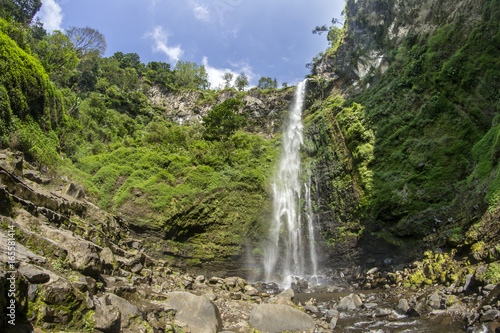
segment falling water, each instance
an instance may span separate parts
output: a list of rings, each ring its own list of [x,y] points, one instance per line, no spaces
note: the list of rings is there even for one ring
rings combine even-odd
[[[264,253],[265,281],[273,281],[275,276],[279,276],[283,280],[278,282],[289,285],[290,277],[295,276],[304,277],[306,268],[305,263],[305,248],[310,247],[312,265],[311,269],[315,272],[317,268],[316,259],[316,253],[311,248],[314,244],[314,232],[311,219],[310,224],[307,216],[308,222],[311,226],[307,230],[309,242],[305,247],[302,243],[304,238],[302,232],[301,222],[302,218],[299,206],[301,197],[301,184],[299,179],[300,167],[300,147],[303,142],[303,126],[301,117],[305,98],[306,80],[297,85],[293,104],[289,114],[289,120],[283,131],[283,150],[279,168],[273,187],[274,202],[273,213],[273,218],[269,234],[269,243]]]
[[[315,246],[314,222],[315,216],[313,211],[311,195],[311,176],[309,172],[308,177],[308,183],[304,184],[305,192],[305,201],[306,205],[305,207],[308,231],[310,257],[312,268],[312,276],[317,277],[318,274],[317,269],[318,269],[317,264],[317,256]]]

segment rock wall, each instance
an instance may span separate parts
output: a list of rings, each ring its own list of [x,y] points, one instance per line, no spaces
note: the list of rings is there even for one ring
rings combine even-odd
[[[447,0],[427,0],[423,1],[383,0],[366,1],[360,0],[348,0],[346,4],[345,13],[346,20],[342,42],[336,52],[329,52],[313,67],[313,75],[327,79],[339,78],[343,81],[345,89],[356,87],[360,80],[369,75],[381,77],[387,70],[389,65],[388,52],[397,48],[408,39],[415,39],[428,38],[440,27],[453,22],[460,18],[467,27],[480,20],[484,1],[464,0],[459,1]]]
[[[241,110],[241,114],[245,114],[248,121],[247,130],[253,133],[259,133],[273,136],[280,132],[282,121],[285,117],[288,107],[293,96],[294,87],[291,87],[278,90],[262,91],[256,88],[252,89],[247,92],[239,92],[234,89],[221,91],[212,96],[210,92],[192,91],[183,91],[172,93],[164,93],[153,87],[149,95],[149,100],[152,105],[163,109],[168,118],[172,121],[179,124],[186,124],[190,122],[202,122],[202,118],[214,106],[221,103],[229,98],[236,98],[245,102],[244,106]]]

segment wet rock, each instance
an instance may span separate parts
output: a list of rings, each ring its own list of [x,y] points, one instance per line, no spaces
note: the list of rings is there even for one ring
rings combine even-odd
[[[250,296],[255,296],[259,294],[259,293],[257,289],[250,285],[246,285],[244,289],[246,294]]]
[[[401,313],[404,314],[405,314],[409,311],[410,307],[408,301],[405,299],[401,299],[398,301],[398,305],[396,306],[396,310]]]
[[[22,265],[18,270],[19,273],[26,277],[29,282],[33,284],[42,284],[48,282],[50,279],[50,275],[42,270],[34,266],[30,265]]]
[[[336,327],[338,321],[338,317],[333,317],[330,321],[329,328],[332,330],[334,330]]]
[[[391,309],[383,308],[379,308],[377,309],[376,309],[373,315],[376,317],[380,317],[387,316],[393,313]]]
[[[109,305],[105,305],[97,307],[94,318],[95,322],[95,328],[105,333],[119,333],[121,324],[121,315],[119,310],[117,307]]]
[[[354,294],[350,294],[350,295],[343,298],[342,298],[337,306],[337,310],[342,312],[355,310],[357,307],[362,305],[362,302],[358,295]]]
[[[327,321],[328,321],[335,317],[338,318],[340,314],[339,314],[338,310],[334,309],[332,309],[327,311],[325,317]]]
[[[311,317],[301,311],[286,305],[274,304],[262,304],[258,306],[251,312],[249,321],[251,328],[261,331],[268,332],[296,331],[307,330],[312,331],[314,328],[314,323]]]
[[[495,309],[492,309],[487,311],[481,316],[480,321],[483,322],[492,321],[499,317],[500,313],[499,311]]]
[[[374,267],[367,271],[366,275],[371,275],[375,274],[380,270],[376,267]]]
[[[186,323],[192,332],[207,333],[214,333],[222,329],[222,322],[218,307],[207,298],[186,292],[173,292],[168,294],[168,298],[165,302],[166,306],[176,310],[175,319]]]

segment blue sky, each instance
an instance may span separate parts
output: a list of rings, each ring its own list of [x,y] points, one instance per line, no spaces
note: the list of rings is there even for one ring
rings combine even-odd
[[[161,61],[170,63],[173,67],[178,60],[195,62],[206,67],[213,88],[222,83],[222,73],[231,72],[236,76],[243,71],[249,76],[251,85],[256,85],[261,76],[276,78],[280,86],[284,82],[295,84],[303,79],[309,71],[305,66],[316,55],[327,48],[326,34],[320,36],[312,34],[312,30],[318,25],[329,24],[333,17],[340,18],[345,2],[344,0],[79,0],[42,0],[42,7],[38,15],[47,30],[64,30],[73,26],[80,27],[88,26],[101,32],[105,37],[107,44],[106,56],[110,56],[118,51],[125,53],[134,52],[140,55],[142,62]]]

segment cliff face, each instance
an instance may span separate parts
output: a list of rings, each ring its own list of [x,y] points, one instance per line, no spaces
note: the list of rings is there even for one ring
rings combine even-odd
[[[389,51],[396,49],[409,40],[416,40],[431,37],[440,27],[460,20],[462,25],[470,29],[481,20],[482,9],[485,1],[464,0],[460,1],[440,0],[409,1],[393,0],[375,0],[371,1],[353,0],[347,0],[345,10],[346,21],[343,40],[336,52],[327,53],[313,69],[313,74],[321,78],[342,78],[346,85],[357,85],[358,81],[368,76],[382,76],[389,67]]]
[[[494,230],[491,219],[482,215],[496,210],[499,196],[497,147],[500,77],[498,63],[500,58],[499,1],[454,1],[438,0],[418,1],[350,0],[346,4],[346,16],[342,39],[335,49],[329,49],[315,65],[312,74],[317,80],[311,92],[317,99],[311,103],[307,112],[310,116],[308,139],[317,141],[318,123],[326,124],[322,144],[308,155],[316,162],[320,186],[318,196],[324,202],[317,210],[322,219],[323,245],[328,245],[332,254],[345,251],[346,241],[338,242],[338,235],[347,234],[352,252],[356,245],[368,246],[367,252],[379,248],[405,248],[405,255],[421,246],[449,248],[460,246],[465,252],[485,235],[471,230]],[[327,172],[326,182],[321,170],[342,170],[338,178],[343,182],[333,181],[337,172]],[[487,237],[490,247],[494,247],[499,238],[496,233],[491,237]],[[328,158],[320,158],[316,151],[332,151]],[[380,256],[398,256],[386,249]]]
[[[255,88],[247,92],[239,92],[234,89],[230,90],[225,90],[218,93],[212,93],[197,91],[183,91],[176,93],[162,93],[157,89],[153,88],[149,95],[149,100],[152,105],[163,109],[168,119],[179,124],[186,124],[190,122],[201,122],[202,119],[213,106],[221,103],[228,98],[237,98],[246,103],[240,112],[246,115],[248,122],[247,130],[254,133],[259,133],[268,136],[273,136],[279,132],[281,127],[281,123],[284,118],[293,95],[294,87],[264,92]]]

